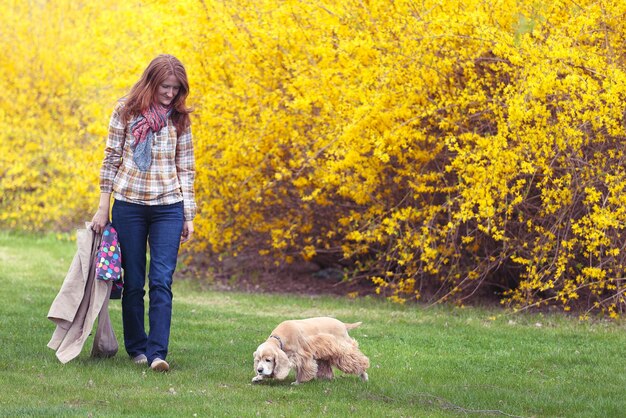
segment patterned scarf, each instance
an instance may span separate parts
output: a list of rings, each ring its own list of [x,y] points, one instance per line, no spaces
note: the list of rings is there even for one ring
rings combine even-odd
[[[131,146],[133,153],[133,160],[141,171],[147,171],[151,164],[151,151],[154,134],[162,129],[166,125],[172,109],[159,104],[155,104],[145,111],[132,122],[130,126],[131,131],[136,140]]]

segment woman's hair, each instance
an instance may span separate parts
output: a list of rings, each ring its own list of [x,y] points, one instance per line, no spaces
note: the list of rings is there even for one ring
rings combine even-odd
[[[139,115],[150,107],[155,102],[158,88],[170,75],[174,75],[180,84],[180,88],[177,94],[172,101],[172,110],[171,117],[179,136],[190,126],[190,119],[189,114],[192,110],[186,106],[185,102],[189,92],[189,85],[185,68],[181,62],[173,56],[162,54],[153,59],[143,73],[140,79],[131,89],[128,95],[123,98],[124,105],[120,111],[122,119],[127,122],[133,117]]]

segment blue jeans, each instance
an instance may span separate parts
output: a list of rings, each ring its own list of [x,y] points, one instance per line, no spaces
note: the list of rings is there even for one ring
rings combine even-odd
[[[165,360],[168,350],[172,311],[172,282],[177,260],[184,220],[182,202],[170,205],[150,206],[136,204],[115,200],[112,211],[112,223],[118,234],[122,256],[124,284],[122,299],[122,315],[125,349],[132,358],[142,353],[147,356],[149,364],[157,357]],[[146,269],[146,258],[147,244],[150,250],[149,283],[149,334],[146,336],[144,318],[145,312],[144,305]]]

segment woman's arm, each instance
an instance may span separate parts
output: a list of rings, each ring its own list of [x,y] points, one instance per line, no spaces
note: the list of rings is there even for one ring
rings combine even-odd
[[[113,183],[122,160],[122,156],[125,139],[125,125],[120,116],[119,112],[121,107],[118,105],[114,111],[110,119],[107,142],[105,150],[105,154],[100,172],[100,188],[101,194],[98,209],[92,220],[92,229],[96,232],[101,233],[109,221],[110,199],[113,189]]]
[[[191,130],[189,126],[186,131],[177,139],[176,160],[176,169],[183,197],[185,223],[184,221],[183,232],[181,238],[181,244],[189,241],[192,237],[194,229],[193,222],[196,212],[196,207],[194,186],[195,176],[195,159]]]

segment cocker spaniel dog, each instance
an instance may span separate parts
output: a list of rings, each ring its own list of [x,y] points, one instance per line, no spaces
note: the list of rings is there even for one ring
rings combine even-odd
[[[256,384],[267,378],[274,378],[283,381],[288,375],[290,370],[294,368],[296,372],[295,384],[309,381],[315,378],[324,379],[333,379],[333,366],[346,373],[360,376],[362,380],[367,381],[369,376],[366,372],[370,365],[369,359],[358,349],[358,342],[348,335],[348,331],[359,326],[361,322],[346,324],[336,319],[328,317],[313,318],[298,320],[288,320],[281,323],[274,329],[268,339],[260,345],[254,353],[254,368],[256,375],[251,381]]]

